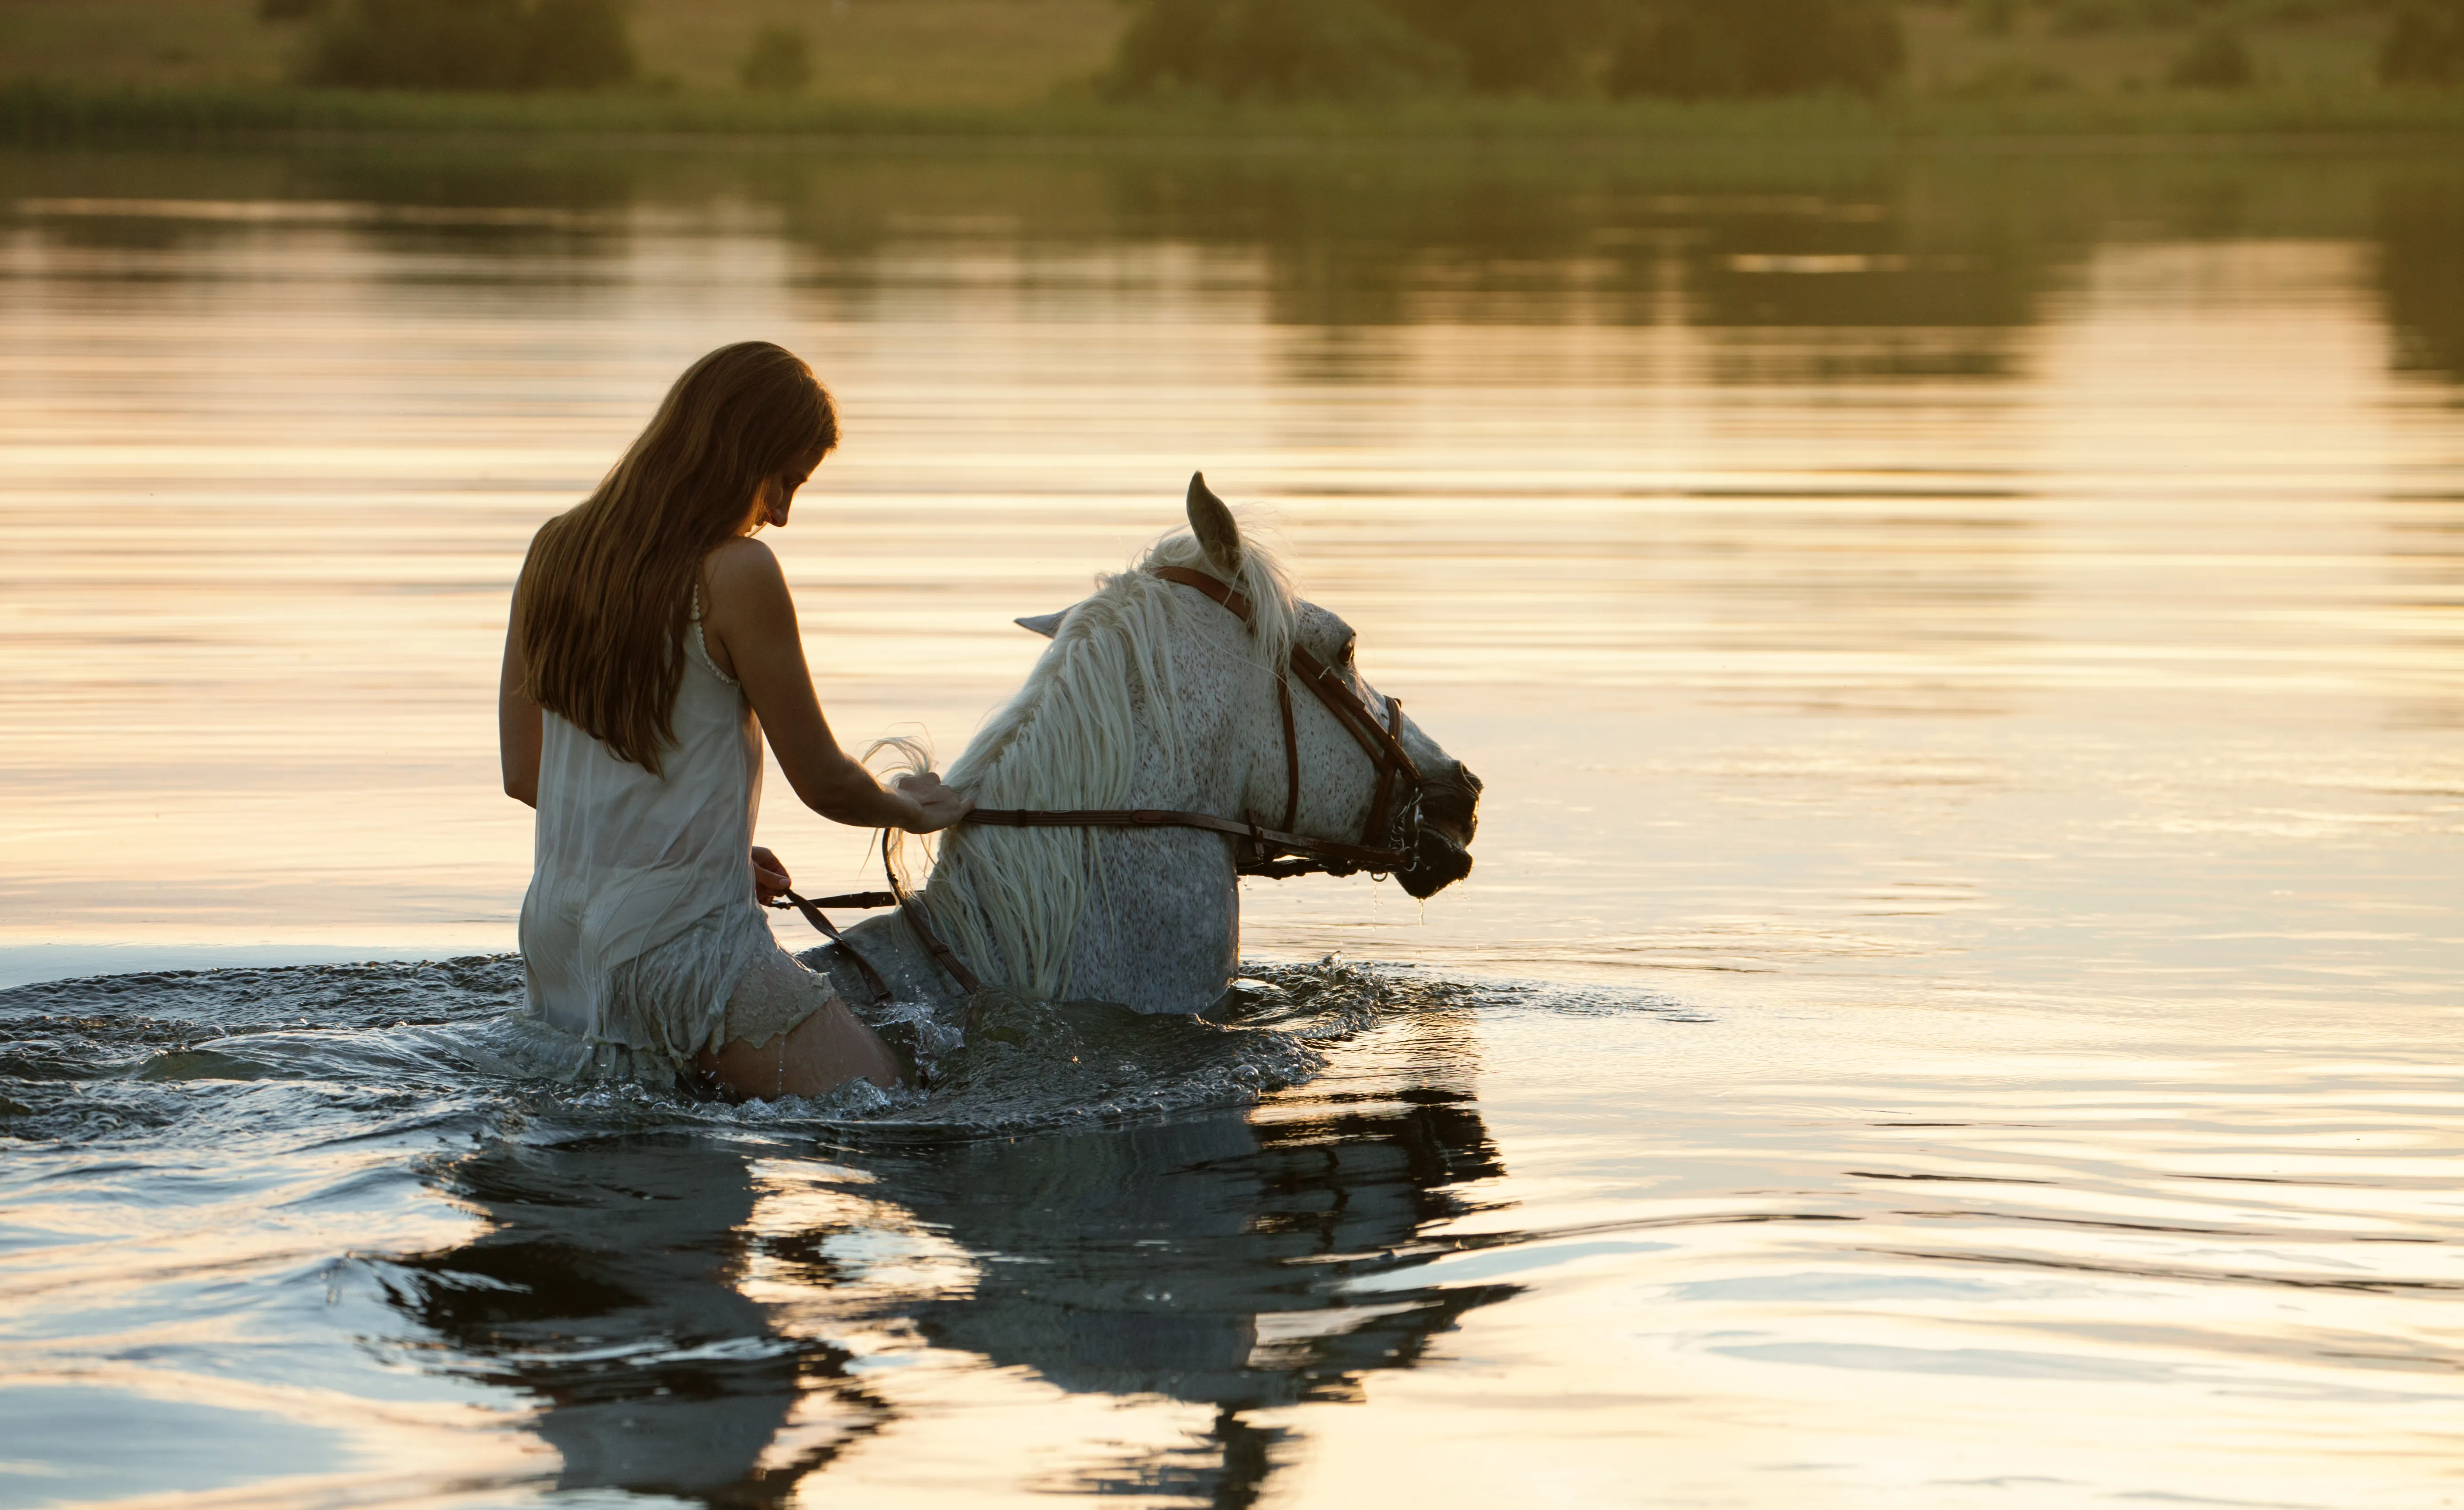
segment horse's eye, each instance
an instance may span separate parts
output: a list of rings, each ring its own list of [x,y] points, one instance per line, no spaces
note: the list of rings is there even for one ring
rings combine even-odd
[[[1338,651],[1338,663],[1348,667],[1353,665],[1356,644],[1356,634],[1348,635]]]

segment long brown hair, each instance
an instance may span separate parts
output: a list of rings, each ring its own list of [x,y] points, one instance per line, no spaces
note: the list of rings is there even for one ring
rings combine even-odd
[[[605,743],[619,757],[659,774],[662,750],[673,741],[672,710],[683,669],[680,641],[689,620],[701,563],[708,551],[745,529],[764,481],[791,491],[838,442],[837,420],[830,396],[804,362],[777,344],[749,341],[720,348],[693,363],[671,389],[649,424],[585,502],[546,522],[535,536],[516,590],[516,615],[528,698]]]

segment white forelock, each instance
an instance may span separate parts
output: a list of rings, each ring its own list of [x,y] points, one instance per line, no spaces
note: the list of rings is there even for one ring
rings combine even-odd
[[[1139,806],[1133,788],[1144,747],[1161,751],[1167,768],[1179,768],[1189,717],[1174,669],[1175,647],[1198,614],[1221,614],[1225,610],[1199,594],[1149,574],[1162,565],[1217,570],[1185,529],[1155,541],[1128,571],[1098,577],[1096,593],[1070,610],[1023,688],[979,733],[946,774],[950,784],[986,809],[1106,810]],[[1105,833],[1094,829],[1002,829],[961,825],[945,835],[923,899],[949,944],[982,973],[1048,1001],[1066,997],[1072,943],[1092,887],[1100,894]],[[1288,574],[1274,555],[1244,537],[1243,561],[1234,585],[1252,604],[1255,628],[1247,642],[1261,668],[1280,667],[1287,655],[1298,613]]]

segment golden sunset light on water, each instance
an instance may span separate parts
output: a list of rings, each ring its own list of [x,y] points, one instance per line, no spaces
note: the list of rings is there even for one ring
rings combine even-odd
[[[2457,1495],[2453,1042],[2464,945],[2464,342],[2434,285],[2464,188],[2451,155],[2371,149],[1849,153],[1752,162],[1498,144],[1460,151],[849,146],[829,156],[666,145],[637,153],[251,146],[0,153],[0,847],[1,1461],[34,1465],[0,1505],[995,1504],[1103,1494],[1145,1504],[2072,1506],[2114,1499],[2427,1510]],[[1070,997],[977,1019],[928,1095],[857,1113],[535,1074],[516,1041],[534,816],[501,787],[495,697],[511,589],[535,530],[591,492],[689,361],[750,338],[785,344],[831,388],[845,436],[773,530],[821,700],[842,744],[923,733],[945,771],[1046,652],[1014,618],[1068,609],[1183,517],[1195,470],[1357,635],[1357,671],[1482,782],[1471,875],[1419,901],[1375,874],[1240,881],[1240,980],[1219,1012],[1169,1022]],[[874,835],[808,810],[773,761],[758,831],[811,897],[883,885]],[[106,1420],[165,1445],[133,1467],[102,1462]]]

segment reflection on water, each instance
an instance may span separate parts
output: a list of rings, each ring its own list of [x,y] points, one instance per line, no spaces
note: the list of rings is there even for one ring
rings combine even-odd
[[[2455,248],[2464,242],[2464,200],[2433,184],[2408,184],[2390,188],[2384,197],[2377,230],[2380,281],[2402,366],[2464,382],[2464,281],[2455,277]]]
[[[252,1502],[975,1503],[1099,1493],[1159,1502],[2055,1505],[2115,1499],[2424,1508],[2453,1498],[2457,888],[2464,812],[2464,167],[2439,149],[1797,152],[1458,149],[631,151],[431,145],[0,157],[0,982],[195,944],[505,948],[529,832],[496,791],[488,711],[506,589],[529,530],[587,488],[681,363],[721,340],[774,335],[813,356],[846,405],[849,435],[778,541],[837,727],[851,737],[919,721],[951,751],[1039,648],[1010,618],[1065,605],[1164,524],[1192,466],[1272,512],[1311,595],[1355,622],[1365,666],[1490,782],[1477,876],[1420,908],[1364,878],[1250,885],[1245,944],[1261,973],[1332,949],[1408,966],[1314,975],[1363,998],[1345,1031],[1277,1020],[1329,1068],[1250,1107],[977,1142],[492,1081],[456,1056],[515,988],[504,962],[131,977],[0,997],[0,1461],[28,1466],[0,1506],[218,1490]],[[861,840],[793,810],[775,781],[763,833],[815,885],[864,884]],[[1046,1105],[1085,1083],[1055,1066],[986,1088],[986,1104]],[[88,1435],[131,1421],[159,1450],[98,1454]]]
[[[872,1382],[901,1347],[961,1353],[993,1369],[1021,1369],[1069,1392],[1204,1406],[1211,1421],[1199,1439],[1069,1466],[1047,1488],[1231,1505],[1254,1502],[1293,1432],[1245,1419],[1258,1410],[1360,1399],[1367,1374],[1409,1366],[1467,1310],[1512,1297],[1514,1284],[1418,1287],[1412,1273],[1445,1250],[1421,1234],[1479,1208],[1463,1190],[1505,1173],[1466,1091],[1418,1083],[1388,1088],[1384,1101],[1326,1106],[1255,1122],[1236,1112],[1117,1131],[841,1150],[839,1165],[787,1162],[791,1189],[770,1204],[748,1152],[682,1133],[643,1133],[501,1144],[441,1167],[440,1187],[489,1225],[473,1241],[381,1264],[386,1293],[419,1330],[391,1348],[408,1363],[509,1389],[538,1404],[532,1427],[561,1459],[556,1490],[621,1489],[722,1505],[784,1504],[803,1480],[894,1421],[901,1407]],[[915,1232],[964,1253],[970,1275],[889,1273],[867,1250]],[[831,1331],[912,1327],[912,1339],[867,1359],[781,1318],[825,1312]],[[741,1283],[758,1262],[767,1305],[747,1298]],[[842,1197],[835,1212],[813,1213],[818,1191]],[[894,1208],[845,1198],[895,1191]]]
[[[1465,1310],[1510,1293],[1479,1290],[1392,1299],[1365,1308],[1340,1304],[1335,1293],[1357,1275],[1409,1269],[1414,1259],[1394,1256],[1430,1224],[1463,1212],[1453,1187],[1503,1173],[1473,1112],[1459,1096],[1429,1093],[1405,1106],[1259,1124],[1229,1117],[1148,1129],[979,1144],[891,1173],[913,1210],[985,1256],[973,1291],[921,1314],[927,1335],[1002,1364],[1023,1364],[1067,1388],[1124,1395],[1157,1394],[1230,1411],[1358,1396],[1361,1371],[1410,1365],[1426,1338]]]
[[[723,1504],[781,1504],[803,1477],[827,1465],[848,1439],[876,1428],[888,1410],[847,1372],[847,1353],[818,1341],[778,1335],[766,1311],[737,1291],[757,1193],[746,1156],[681,1135],[613,1135],[542,1146],[508,1144],[452,1163],[445,1187],[493,1225],[474,1242],[389,1263],[389,1287],[407,1315],[434,1339],[414,1358],[537,1400],[534,1429],[561,1458],[556,1490],[620,1489]],[[802,1440],[787,1462],[766,1460],[793,1415]],[[816,1419],[827,1419],[836,1430],[814,1440]]]
[[[1967,1506],[1981,1477],[2030,1483],[2037,1504],[2126,1495],[2312,1505],[2437,1503],[2452,1459],[2453,1248],[2452,1058],[2401,999],[2321,1021],[2242,1003],[2228,1033],[2146,1000],[2052,1013],[1984,1003],[1669,1012],[1628,991],[1546,988],[1416,1005],[1338,1044],[1328,1075],[1239,1114],[965,1142],[929,1131],[816,1126],[788,1114],[498,1083],[455,1063],[518,988],[507,961],[143,978],[23,988],[0,1000],[14,1151],[1,1165],[3,1445],[45,1503],[229,1484],[252,1505],[602,1498],[760,1505],[838,1494],[888,1504],[1127,1492],[1154,1502],[1497,1503],[1544,1470],[1576,1502],[1696,1499],[1794,1505],[1805,1496]],[[150,1454],[97,1454],[97,1434],[136,1419],[155,1434]],[[1340,1018],[1378,987],[1355,973],[1319,1004]]]

